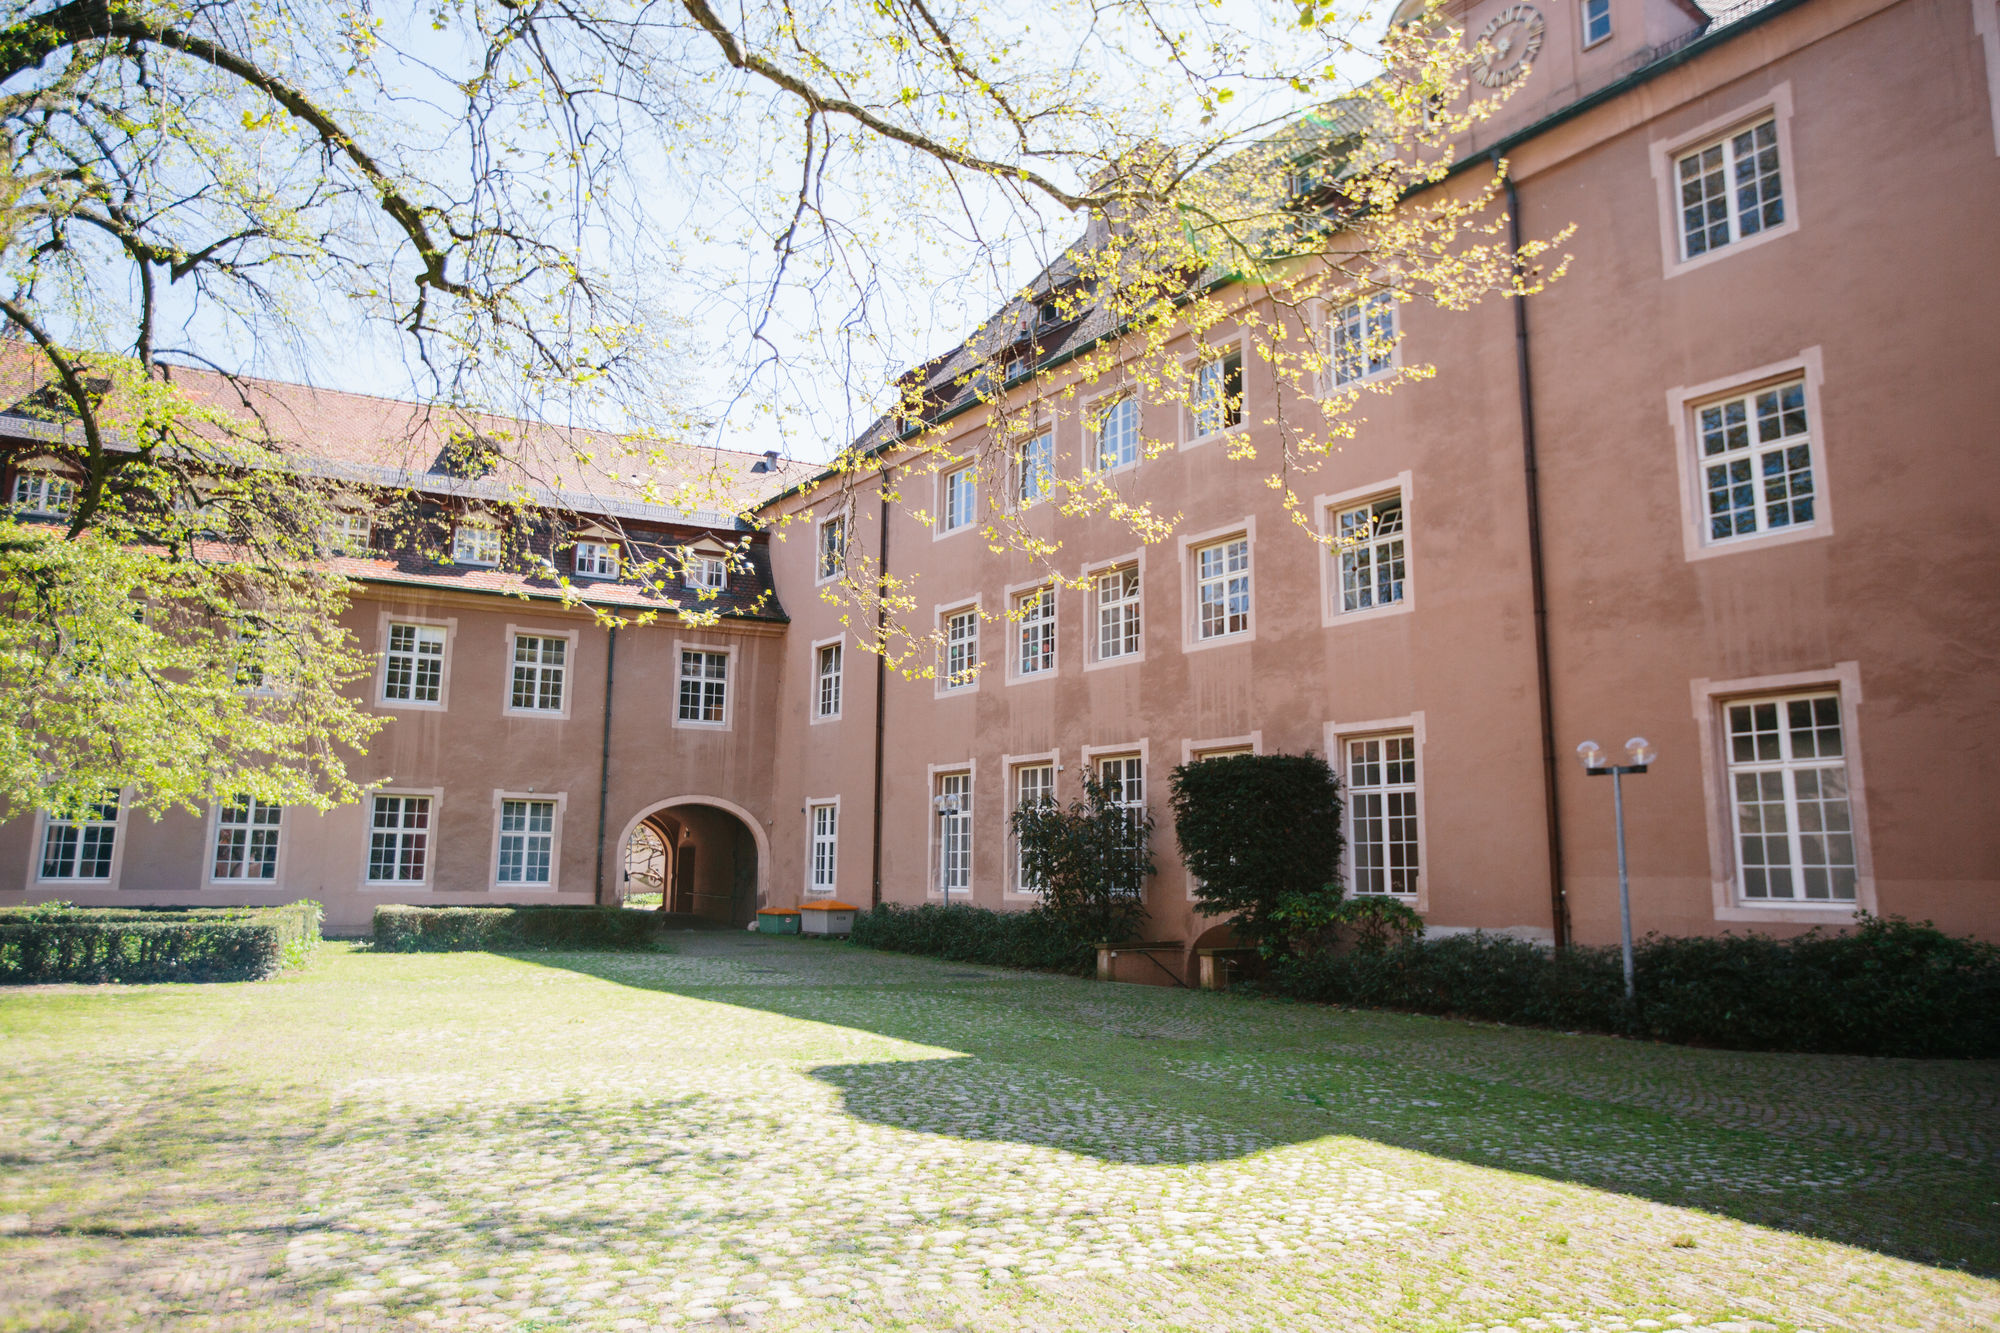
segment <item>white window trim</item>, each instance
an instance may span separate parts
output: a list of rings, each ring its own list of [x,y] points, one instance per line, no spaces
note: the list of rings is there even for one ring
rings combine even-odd
[[[1190,401],[1179,404],[1180,429],[1179,448],[1191,449],[1226,439],[1249,428],[1249,371],[1251,360],[1249,355],[1247,331],[1239,331],[1230,337],[1209,343],[1202,350],[1190,353],[1182,358],[1189,387],[1188,396],[1191,400],[1198,385],[1197,375],[1200,367],[1210,361],[1221,359],[1232,353],[1239,356],[1243,383],[1238,423],[1204,435],[1195,435],[1194,413]]]
[[[1145,405],[1137,384],[1125,383],[1102,391],[1084,400],[1080,417],[1084,448],[1083,470],[1088,475],[1106,477],[1134,471],[1148,459],[1144,425]],[[1132,462],[1106,468],[1101,466],[1101,448],[1099,434],[1100,413],[1108,410],[1120,400],[1129,397],[1137,402],[1138,419],[1135,425],[1135,456]]]
[[[111,866],[108,877],[103,879],[43,878],[41,874],[46,831],[51,818],[46,810],[37,810],[29,850],[29,862],[25,884],[37,889],[87,889],[92,891],[115,890],[120,886],[127,842],[130,834],[130,791],[121,787],[114,829]],[[207,853],[212,856],[212,842]]]
[[[1054,419],[1039,416],[1035,423],[1016,439],[1010,447],[1005,490],[1005,511],[1010,514],[1022,514],[1040,505],[1052,503],[1058,498],[1055,486],[1059,456],[1058,441],[1059,435]],[[1051,487],[1045,494],[1036,498],[1024,500],[1020,494],[1022,478],[1022,462],[1027,444],[1046,436],[1050,443],[1049,475]]]
[[[1081,770],[1095,778],[1098,774],[1098,760],[1137,755],[1141,764],[1141,776],[1145,791],[1145,809],[1150,813],[1155,807],[1155,769],[1151,758],[1149,738],[1133,741],[1080,747],[1079,755]],[[1162,879],[1160,868],[1164,861],[1159,835],[1163,828],[1169,842],[1173,839],[1170,799],[1167,804],[1168,818],[1163,825],[1156,826],[1154,840],[1149,849],[1155,864],[1155,870],[1146,880],[1156,889]],[[1175,862],[1179,864],[1178,843],[1170,846]],[[1147,897],[1147,885],[1142,883],[1140,894],[1141,902]]]
[[[1973,0],[1972,8],[1973,28],[1984,49],[1989,95],[1992,111],[1996,155],[2000,155],[2000,0]]]
[[[532,789],[521,791],[494,789],[492,796],[492,827],[490,836],[488,890],[497,893],[526,893],[541,895],[558,891],[561,876],[563,839],[566,811],[567,792],[538,792]],[[501,827],[503,804],[506,800],[551,802],[555,805],[550,852],[550,879],[547,884],[503,883],[499,880]],[[433,805],[433,829],[437,824]]]
[[[475,568],[497,568],[505,560],[505,529],[502,524],[462,516],[453,520],[450,563]],[[489,531],[495,535],[497,549],[495,559],[488,561],[461,556],[459,552],[459,539],[461,531]]]
[[[808,669],[810,695],[808,714],[809,726],[837,722],[842,719],[847,692],[847,669],[846,636],[842,634],[812,641],[809,646]],[[836,645],[841,647],[840,688],[840,707],[830,713],[819,713],[820,684],[819,665],[820,652],[823,648]],[[678,709],[678,693],[676,693],[676,712]],[[678,656],[675,663],[678,671]]]
[[[393,711],[429,711],[442,712],[448,709],[455,641],[458,617],[434,617],[383,610],[379,612],[374,693],[374,706],[379,709]],[[391,623],[398,623],[442,628],[445,633],[445,645],[440,678],[439,699],[435,703],[410,700],[393,700],[386,697],[386,679]]]
[[[1820,391],[1823,378],[1822,348],[1813,345],[1792,358],[1688,388],[1669,389],[1667,401],[1679,470],[1684,558],[1690,561],[1832,537],[1834,530],[1830,453]],[[1713,543],[1706,541],[1706,492],[1693,421],[1695,410],[1703,403],[1763,384],[1803,376],[1814,471],[1814,519],[1810,525],[1757,533]]]
[[[571,573],[574,578],[596,581],[617,581],[623,576],[625,562],[625,555],[620,542],[607,536],[586,534],[578,536],[573,542],[571,549]],[[611,552],[614,569],[610,574],[579,569],[577,559],[580,549],[584,544],[606,548]]]
[[[814,537],[811,557],[816,588],[837,581],[845,567],[845,559],[831,574],[822,574],[820,567],[821,557],[824,549],[825,529],[836,523],[847,523],[847,528],[844,551],[851,551],[854,534],[851,523],[847,522],[848,514],[844,511],[818,520],[813,529]]]
[[[978,519],[982,487],[976,463],[968,460],[945,467],[939,467],[933,473],[935,508],[931,534],[934,542],[975,530],[980,526]],[[947,479],[960,473],[968,473],[971,478],[971,512],[964,523],[951,527],[945,526],[947,515]]]
[[[1322,545],[1320,563],[1322,628],[1344,626],[1385,617],[1407,614],[1415,609],[1417,586],[1415,572],[1413,530],[1413,473],[1405,469],[1390,480],[1314,497],[1314,509],[1322,536],[1335,531],[1334,521],[1338,511],[1391,494],[1399,494],[1404,512],[1404,595],[1399,602],[1349,612],[1335,609],[1342,590],[1340,571],[1340,547]]]
[[[1427,809],[1428,780],[1425,713],[1419,710],[1402,717],[1350,722],[1327,721],[1324,730],[1324,746],[1339,780],[1342,798],[1343,846],[1341,869],[1344,896],[1352,898],[1354,874],[1351,831],[1353,818],[1348,803],[1347,740],[1407,732],[1414,737],[1416,748],[1419,869],[1417,891],[1414,895],[1368,895],[1392,898],[1409,904],[1421,915],[1430,911],[1430,892],[1433,865],[1428,843],[1430,828]]]
[[[967,824],[970,841],[967,891],[962,901],[955,892],[952,901],[975,902],[979,840],[977,836],[978,786],[975,757],[961,761],[928,765],[924,803],[926,830],[927,863],[924,875],[927,901],[943,902],[944,898],[939,880],[939,815],[935,804],[940,776],[962,773],[967,776],[967,787],[974,801],[974,818]]]
[[[216,878],[214,873],[221,812],[229,802],[219,797],[210,799],[208,812],[204,820],[206,830],[200,887],[204,889],[274,889],[284,884],[294,817],[297,812],[294,807],[281,806],[277,857],[273,875],[270,879]],[[118,849],[114,845],[114,858]]]
[[[933,627],[938,636],[936,667],[933,678],[933,698],[955,698],[978,693],[986,677],[987,617],[983,611],[983,596],[934,605]],[[977,636],[978,656],[971,683],[957,686],[948,685],[949,642],[947,621],[951,616],[970,610],[977,616]]]
[[[33,519],[57,519],[65,517],[70,510],[54,510],[40,507],[31,508],[16,506],[13,496],[23,478],[38,478],[42,480],[42,495],[46,498],[49,482],[66,483],[70,489],[70,509],[75,507],[75,493],[79,486],[79,479],[63,469],[58,461],[39,455],[32,459],[17,463],[12,472],[10,485],[6,494],[7,506],[22,516]]]
[[[1247,747],[1254,756],[1263,754],[1263,734],[1260,728],[1242,736],[1202,739],[1183,739],[1181,749],[1181,763],[1185,765],[1194,762],[1197,757],[1205,757],[1218,751],[1239,749]]]
[[[841,814],[841,796],[837,795],[807,798],[804,804],[805,857],[801,887],[802,902],[839,897]],[[815,842],[814,808],[829,805],[834,809],[835,827],[833,841],[834,852],[833,887],[823,891],[816,890],[813,881]]]
[[[1403,349],[1406,341],[1405,313],[1409,303],[1396,301],[1391,293],[1380,288],[1369,291],[1357,291],[1315,300],[1307,308],[1308,327],[1325,361],[1316,378],[1317,397],[1324,399],[1362,391],[1366,385],[1397,376],[1404,367]],[[1365,305],[1379,297],[1388,297],[1393,312],[1394,334],[1387,365],[1343,383],[1336,383],[1336,365],[1333,332],[1336,316],[1348,306],[1359,303]],[[1386,281],[1386,274],[1378,270],[1369,280],[1377,282]]]
[[[1652,139],[1649,148],[1657,192],[1664,276],[1670,278],[1690,273],[1719,260],[1738,255],[1795,232],[1800,224],[1798,161],[1793,151],[1789,128],[1793,112],[1793,95],[1789,79],[1776,84],[1769,92],[1680,134]],[[1699,145],[1767,117],[1774,118],[1784,192],[1785,222],[1690,259],[1681,259],[1682,235],[1676,162],[1679,156]]]
[[[1109,559],[1088,563],[1081,568],[1080,575],[1085,581],[1082,593],[1084,604],[1082,671],[1113,669],[1145,662],[1149,615],[1146,591],[1146,549],[1142,547],[1135,551]],[[1137,652],[1108,658],[1099,656],[1100,639],[1097,618],[1097,576],[1123,566],[1132,566],[1136,570],[1139,586],[1140,624],[1139,646]]]
[[[1596,49],[1612,39],[1616,32],[1615,15],[1604,36],[1591,40],[1588,35],[1588,12],[1590,0],[1576,0],[1579,42],[1581,51],[1588,51]]]
[[[373,786],[364,788],[360,807],[361,821],[359,844],[359,890],[372,893],[391,893],[430,892],[434,889],[439,861],[440,834],[443,787]],[[420,880],[375,881],[368,878],[373,827],[373,799],[378,796],[409,796],[430,798],[430,816],[424,878]]]
[[[1063,770],[1059,750],[1052,749],[1046,752],[1022,754],[1001,754],[999,762],[1005,783],[1003,822],[1003,843],[1007,859],[1006,873],[1003,877],[1003,900],[1019,903],[1033,903],[1042,901],[1043,894],[1021,890],[1016,882],[1019,858],[1012,826],[1012,815],[1018,807],[1018,785],[1015,771],[1022,767],[1045,765],[1053,768],[1051,792],[1052,798],[1060,802]]]
[[[580,632],[575,629],[551,629],[509,622],[506,626],[503,638],[505,648],[501,692],[502,715],[509,718],[520,718],[567,721],[571,716]],[[513,671],[516,639],[521,635],[543,638],[567,639],[568,643],[564,656],[562,700],[560,709],[554,710],[516,708],[512,702]]]
[[[737,645],[712,641],[685,640],[676,638],[673,642],[671,659],[673,691],[671,716],[673,728],[709,732],[726,732],[732,730],[734,707],[738,690]],[[722,653],[727,659],[725,667],[723,720],[719,722],[683,720],[680,716],[680,694],[683,651]]]
[[[1250,515],[1235,523],[1180,537],[1178,552],[1183,613],[1181,619],[1183,653],[1254,642],[1258,636],[1257,595],[1259,581],[1256,542],[1256,516]],[[1239,537],[1248,543],[1249,600],[1247,629],[1206,639],[1199,638],[1199,571],[1197,551]]]
[[[1859,912],[1878,913],[1861,743],[1860,708],[1863,701],[1858,661],[1843,661],[1825,670],[1719,680],[1696,678],[1690,686],[1706,807],[1714,916],[1718,922],[1774,922],[1828,925],[1850,920]],[[1813,905],[1795,900],[1766,906],[1752,905],[1738,896],[1736,853],[1722,709],[1731,698],[1809,691],[1836,691],[1842,710],[1843,746],[1856,857],[1856,894],[1854,902]]]
[[[1009,686],[1050,681],[1060,677],[1065,636],[1062,627],[1060,589],[1053,580],[1045,578],[1006,586],[1003,591],[1007,608],[1007,655],[1004,685]],[[1020,595],[1037,589],[1046,589],[1050,597],[1056,632],[1054,662],[1047,670],[1025,674],[1020,673],[1020,633],[1023,622],[1015,615]]]

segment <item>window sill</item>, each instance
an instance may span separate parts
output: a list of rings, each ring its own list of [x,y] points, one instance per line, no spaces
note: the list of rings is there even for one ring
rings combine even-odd
[[[539,709],[517,708],[512,706],[503,709],[503,715],[510,718],[556,720],[568,721],[570,714],[569,709]]]
[[[1405,597],[1393,603],[1350,611],[1344,610],[1330,610],[1323,616],[1323,627],[1329,628],[1410,614],[1413,610],[1413,599],[1406,593]]]
[[[1194,437],[1184,441],[1180,447],[1185,450],[1200,447],[1227,440],[1244,432],[1247,424],[1239,422],[1221,430]]]
[[[1690,562],[1748,551],[1776,548],[1832,536],[1831,523],[1817,520],[1810,524],[1706,543],[1692,533],[1685,552],[1686,560]]]
[[[1692,258],[1679,258],[1669,268],[1665,276],[1669,279],[1701,269],[1711,264],[1754,249],[1795,232],[1798,228],[1798,221],[1793,217],[1775,227],[1769,228],[1752,236],[1733,241]],[[1674,243],[1676,255],[1685,239],[1677,239]],[[1795,201],[1787,199],[1788,208],[1795,207]]]
[[[1083,665],[1083,670],[1090,671],[1137,665],[1144,661],[1144,651],[1127,654],[1122,654],[1112,657],[1102,657],[1087,661]]]
[[[360,886],[362,891],[373,892],[431,892],[430,881],[382,881],[364,880]]]
[[[1195,652],[1253,641],[1255,637],[1255,627],[1249,629],[1212,637],[1191,639],[1183,645],[1183,652]]]
[[[672,724],[674,728],[714,732],[723,732],[730,729],[730,724],[726,722],[704,722],[684,720],[676,718]]]
[[[409,711],[440,712],[449,711],[443,702],[423,702],[399,700],[381,700],[376,704],[377,708],[393,711]]]

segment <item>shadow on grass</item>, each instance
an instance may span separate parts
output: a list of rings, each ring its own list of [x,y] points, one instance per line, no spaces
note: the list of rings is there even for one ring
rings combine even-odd
[[[1213,1162],[1337,1134],[1468,1163],[1585,1185],[1981,1274],[2000,1274],[2000,1230],[1992,1224],[2000,1177],[1977,1126],[1978,1107],[2000,1094],[2000,1066],[1711,1052],[1387,1015],[1365,1016],[1375,1041],[1355,1044],[1342,1012],[1236,997],[1124,987],[866,953],[831,944],[717,936],[681,944],[678,957],[712,963],[708,974],[589,954],[521,954],[520,959],[611,981],[950,1049],[957,1057],[820,1066],[811,1075],[841,1092],[845,1112],[868,1122],[949,1138],[1057,1148],[1115,1165]],[[1813,1127],[1806,1109],[1830,1081],[1862,1084],[1879,1075],[1893,1085],[1868,1092],[1914,1122],[1938,1108],[1902,1091],[1913,1070],[1972,1085],[1969,1142],[1944,1152],[1907,1126]],[[1767,1076],[1766,1106],[1730,1082],[1746,1067]],[[1484,1041],[1508,1046],[1525,1077],[1479,1058]],[[1609,1070],[1593,1080],[1565,1076],[1580,1055]],[[1662,1066],[1674,1066],[1665,1093],[1633,1094],[1660,1079]]]

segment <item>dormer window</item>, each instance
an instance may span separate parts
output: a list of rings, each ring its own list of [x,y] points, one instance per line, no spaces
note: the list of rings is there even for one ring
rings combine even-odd
[[[50,473],[23,470],[16,475],[13,494],[13,508],[26,514],[56,517],[66,516],[74,505],[75,485],[70,479]]]
[[[727,562],[725,558],[690,548],[683,553],[684,580],[687,586],[698,589],[723,590],[727,588]]]
[[[338,513],[323,527],[323,538],[329,551],[338,554],[365,552],[372,546],[372,519],[364,514]]]
[[[493,566],[499,564],[501,551],[500,531],[495,527],[481,524],[461,523],[455,529],[452,555],[454,562],[474,565]]]
[[[573,564],[575,574],[581,577],[616,579],[620,574],[620,558],[616,543],[601,541],[579,541],[575,546]]]

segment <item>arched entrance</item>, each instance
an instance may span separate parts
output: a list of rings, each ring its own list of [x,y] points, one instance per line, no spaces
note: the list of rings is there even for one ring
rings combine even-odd
[[[659,892],[658,910],[727,927],[748,926],[766,892],[769,858],[764,830],[749,812],[720,798],[692,795],[655,803],[638,813],[623,830],[614,866],[615,890],[620,901]]]

